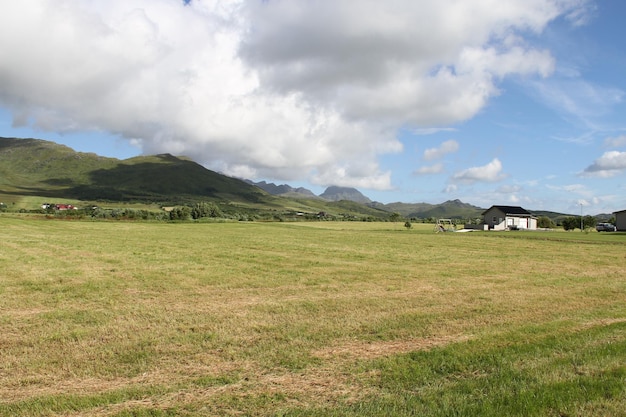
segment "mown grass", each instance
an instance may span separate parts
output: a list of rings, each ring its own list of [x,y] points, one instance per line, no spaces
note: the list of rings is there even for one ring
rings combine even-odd
[[[244,223],[186,224],[68,221],[0,216],[0,416],[88,415],[117,416],[144,415],[446,415],[626,415],[626,236],[618,234],[577,233],[432,233],[432,225],[416,225],[409,231],[400,223]]]

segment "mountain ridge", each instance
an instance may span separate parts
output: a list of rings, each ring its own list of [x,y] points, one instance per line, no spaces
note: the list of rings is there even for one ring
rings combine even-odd
[[[168,153],[134,157],[123,160],[75,151],[67,146],[40,139],[0,138],[0,195],[15,196],[37,196],[48,198],[70,198],[86,201],[98,200],[127,202],[132,201],[178,204],[207,200],[221,202],[225,204],[234,203],[253,209],[261,207],[266,210],[301,211],[314,212],[332,210],[345,210],[383,219],[395,212],[407,218],[444,218],[477,219],[485,209],[458,200],[449,200],[441,204],[396,202],[385,204],[371,200],[357,189],[348,187],[330,186],[318,196],[304,187],[295,188],[288,185],[237,179],[209,170],[186,156],[175,156]],[[542,211],[533,213],[554,218],[569,216],[561,213]]]
[[[134,157],[123,160],[99,156],[95,154],[77,152],[66,146],[38,139],[0,138],[0,188],[6,193],[73,198],[81,200],[150,201],[171,201],[174,193],[180,201],[198,198],[213,200],[223,199],[246,202],[263,200],[269,194],[240,180],[222,175],[205,168],[188,158],[164,154]]]

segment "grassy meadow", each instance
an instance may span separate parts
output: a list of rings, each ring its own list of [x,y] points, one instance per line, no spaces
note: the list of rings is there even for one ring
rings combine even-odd
[[[207,415],[292,416],[626,416],[626,235],[618,233],[512,232],[434,233],[431,225],[416,225],[408,231],[401,223],[313,222],[291,223],[167,223],[46,220],[42,217],[0,215],[0,416],[203,416]]]

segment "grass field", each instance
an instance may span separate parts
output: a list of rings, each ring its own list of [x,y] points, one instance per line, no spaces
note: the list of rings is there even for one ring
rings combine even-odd
[[[0,216],[0,416],[202,416],[207,415],[358,416],[362,415],[435,416],[626,416],[626,235],[615,233],[516,232],[432,233],[432,225],[418,225],[407,231],[401,223],[217,223],[187,224],[67,221]]]

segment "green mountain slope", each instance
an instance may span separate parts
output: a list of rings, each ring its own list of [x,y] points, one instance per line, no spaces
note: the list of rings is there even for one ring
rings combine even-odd
[[[47,141],[32,139],[0,138],[0,185],[4,191],[20,192],[30,194],[41,191],[45,194],[53,194],[58,190],[63,190],[76,184],[89,182],[89,174],[96,169],[105,169],[114,167],[118,161],[112,158],[106,158],[90,153],[77,153],[68,147]]]
[[[388,212],[352,202],[339,202],[333,203],[318,199],[273,196],[261,189],[244,181],[226,176],[207,169],[187,158],[166,154],[136,157],[124,160],[102,157],[92,153],[76,152],[68,147],[44,140],[34,139],[0,138],[0,200],[10,201],[29,200],[31,208],[37,207],[46,200],[70,199],[88,202],[115,202],[168,205],[192,204],[196,202],[207,201],[217,202],[228,211],[280,215],[297,212],[312,213],[325,212],[338,216],[388,218]]]
[[[450,200],[440,204],[418,203],[403,203],[399,202],[386,204],[374,203],[368,205],[389,211],[398,213],[407,218],[444,218],[467,219],[473,219],[481,216],[484,209],[470,204],[464,203],[459,200]]]
[[[242,181],[213,172],[190,160],[169,155],[142,156],[123,160],[101,157],[95,154],[75,152],[70,148],[47,141],[32,139],[0,138],[0,189],[3,193],[86,200],[136,201],[167,202],[171,203],[202,200],[224,200],[249,203],[271,203],[274,199],[263,191]]]
[[[121,160],[99,156],[93,153],[77,152],[68,147],[44,140],[32,139],[0,138],[0,201],[31,200],[30,206],[35,207],[47,200],[71,199],[88,202],[116,202],[169,205],[188,204],[203,201],[219,202],[222,206],[227,205],[234,211],[252,212],[281,215],[287,213],[314,213],[325,212],[341,218],[367,218],[389,219],[390,213],[398,213],[406,218],[443,218],[472,219],[480,217],[484,209],[456,200],[447,201],[440,204],[418,203],[414,204],[400,203],[383,204],[375,202],[364,204],[348,200],[330,201],[297,194],[275,196],[248,182],[225,176],[207,169],[187,158],[167,154],[144,156]],[[566,215],[550,212],[537,212],[536,215],[546,215],[554,220]]]

